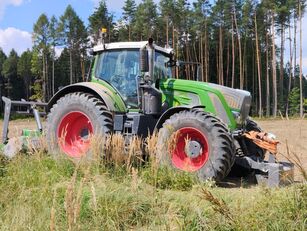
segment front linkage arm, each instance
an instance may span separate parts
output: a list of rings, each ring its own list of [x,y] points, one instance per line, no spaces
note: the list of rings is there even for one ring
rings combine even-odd
[[[2,143],[5,144],[8,142],[8,130],[10,117],[13,107],[19,107],[18,110],[14,110],[13,112],[17,114],[28,115],[34,115],[38,130],[41,134],[42,130],[42,124],[40,118],[40,116],[42,116],[46,115],[46,109],[48,104],[47,103],[28,101],[23,100],[21,101],[14,101],[6,97],[2,97],[2,101],[3,100],[5,104],[4,117],[2,135]],[[44,111],[42,112],[39,111],[38,108],[44,108]],[[22,108],[26,108],[26,110],[19,110]]]

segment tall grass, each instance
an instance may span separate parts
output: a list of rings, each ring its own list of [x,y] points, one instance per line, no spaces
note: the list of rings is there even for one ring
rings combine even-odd
[[[120,135],[105,138],[93,137],[91,152],[88,157],[77,161],[73,161],[60,155],[57,159],[37,149],[26,155],[19,155],[13,160],[0,159],[0,230],[131,230],[302,230],[306,229],[307,193],[307,184],[295,184],[289,187],[273,189],[264,188],[260,186],[247,188],[219,188],[211,185],[198,182],[194,175],[176,171],[167,167],[160,167],[157,156],[158,150],[156,136],[149,137],[144,144],[137,138],[133,138],[128,146],[124,145],[125,140]]]

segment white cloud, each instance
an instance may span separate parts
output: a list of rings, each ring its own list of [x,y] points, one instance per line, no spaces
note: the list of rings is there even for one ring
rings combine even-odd
[[[13,48],[19,54],[32,47],[32,36],[30,32],[24,31],[11,27],[10,27],[6,29],[0,29],[0,46],[6,54],[10,54],[9,53]]]
[[[22,4],[24,0],[0,0],[0,20],[1,20],[4,14],[6,7],[10,5],[17,6],[21,5]]]

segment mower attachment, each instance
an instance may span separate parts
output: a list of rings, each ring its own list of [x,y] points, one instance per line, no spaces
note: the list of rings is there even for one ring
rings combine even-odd
[[[260,184],[265,184],[269,187],[276,187],[286,185],[293,183],[294,179],[294,164],[289,162],[277,162],[275,156],[270,153],[268,161],[259,160],[255,160],[250,157],[246,156],[242,157],[236,157],[236,164],[247,169],[254,170],[257,183]]]
[[[277,149],[277,145],[280,141],[275,140],[274,135],[263,132],[251,131],[242,135],[251,140],[259,147],[269,152],[269,156],[268,161],[265,161],[259,157],[251,156],[236,157],[236,164],[247,169],[255,171],[256,180],[258,184],[265,184],[269,187],[277,187],[283,185],[287,185],[293,183],[294,179],[294,164],[289,162],[278,162],[276,159]]]
[[[17,114],[26,115],[34,115],[37,126],[37,131],[27,131],[29,130],[22,132],[26,134],[23,134],[23,135],[27,136],[27,134],[34,134],[41,133],[42,131],[42,125],[40,120],[40,116],[42,116],[46,115],[46,113],[47,103],[28,101],[23,100],[21,101],[13,101],[6,97],[2,97],[2,101],[3,100],[5,104],[4,117],[2,135],[2,143],[5,144],[8,142],[8,129],[11,112],[13,112]],[[39,108],[43,108],[45,110],[41,112],[37,109]],[[17,110],[13,110],[11,109],[16,109]]]

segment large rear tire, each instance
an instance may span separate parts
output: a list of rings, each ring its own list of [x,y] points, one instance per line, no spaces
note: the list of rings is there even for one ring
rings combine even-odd
[[[201,182],[210,179],[217,181],[221,181],[230,171],[235,159],[235,151],[233,139],[227,128],[218,118],[199,110],[192,110],[190,111],[182,111],[173,115],[167,120],[164,122],[163,126],[160,130],[158,136],[159,158],[162,164],[170,165],[179,170],[196,173]]]
[[[105,135],[111,132],[113,128],[112,114],[107,109],[104,103],[93,95],[87,93],[77,92],[75,93],[67,94],[61,98],[54,104],[49,113],[47,119],[47,131],[46,135],[48,143],[48,148],[50,153],[62,152],[71,157],[76,158],[80,158],[88,153],[90,146],[90,139],[92,135]]]

